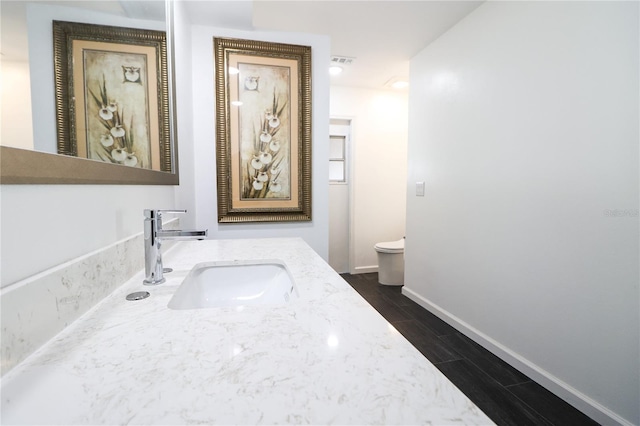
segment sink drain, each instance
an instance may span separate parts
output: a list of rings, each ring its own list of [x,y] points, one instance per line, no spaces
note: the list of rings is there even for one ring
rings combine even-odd
[[[144,292],[135,292],[130,294],[126,296],[126,300],[131,301],[135,301],[144,299],[150,296],[150,293],[146,291],[142,291]]]

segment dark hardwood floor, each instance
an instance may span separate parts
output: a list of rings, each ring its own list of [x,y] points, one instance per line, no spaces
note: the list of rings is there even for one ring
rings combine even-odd
[[[352,275],[348,274],[340,275],[453,383],[498,425],[560,425],[564,426],[585,425],[599,425],[597,423],[476,343],[405,296],[401,294],[401,287],[383,286],[377,282],[377,273]]]

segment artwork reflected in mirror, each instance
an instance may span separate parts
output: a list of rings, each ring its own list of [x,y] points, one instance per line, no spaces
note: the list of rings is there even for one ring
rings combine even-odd
[[[104,162],[160,171],[171,171],[171,156],[169,138],[169,126],[166,39],[164,31],[157,31],[57,21],[53,21],[58,153],[81,157]]]
[[[80,22],[96,26],[109,25],[126,29],[135,27],[166,33],[166,60],[163,46],[159,55],[161,65],[158,69],[163,76],[171,71],[173,42],[173,3],[168,0],[150,0],[142,2],[134,0],[104,1],[23,0],[2,0],[1,22],[2,46],[0,77],[4,84],[0,113],[3,123],[0,141],[0,180],[2,184],[98,184],[121,185],[179,185],[178,159],[172,79],[161,79],[163,85],[167,83],[167,89],[150,90],[146,97],[149,101],[158,100],[158,139],[150,138],[151,168],[141,168],[145,154],[128,159],[127,163],[137,162],[135,166],[125,166],[124,150],[129,154],[133,149],[124,148],[115,156],[124,160],[115,162],[71,156],[69,152],[61,150],[57,142],[64,139],[57,138],[59,116],[65,112],[56,107],[56,97],[69,95],[68,86],[56,86],[54,68],[60,59],[54,61],[52,21]],[[136,69],[119,69],[120,78],[135,79]],[[159,168],[153,164],[153,148],[159,151]],[[127,43],[129,37],[116,34],[118,38],[113,43]],[[90,94],[82,100],[87,106],[93,101]],[[124,109],[122,121],[127,122],[128,109]],[[107,97],[112,97],[111,88],[107,85]],[[67,103],[67,109],[75,107],[75,103]],[[133,44],[142,44],[132,36]],[[169,92],[169,104],[163,102]],[[147,120],[154,119],[151,113]],[[67,64],[64,69],[71,69]]]

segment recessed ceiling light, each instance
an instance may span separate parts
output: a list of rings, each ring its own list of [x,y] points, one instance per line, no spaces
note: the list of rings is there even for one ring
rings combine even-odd
[[[408,78],[401,76],[397,76],[388,80],[384,85],[385,88],[390,88],[398,90],[405,89],[409,86]]]
[[[336,75],[340,74],[343,70],[343,68],[338,66],[331,66],[329,69],[329,73],[332,75]]]

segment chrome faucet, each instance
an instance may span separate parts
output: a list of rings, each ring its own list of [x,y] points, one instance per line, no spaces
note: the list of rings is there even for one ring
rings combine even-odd
[[[146,285],[155,285],[165,282],[163,265],[161,253],[161,244],[164,239],[191,240],[195,239],[201,240],[208,236],[208,230],[201,231],[195,230],[162,230],[162,213],[179,214],[186,213],[186,210],[160,210],[144,209],[144,236],[145,258],[145,278],[142,282]]]

